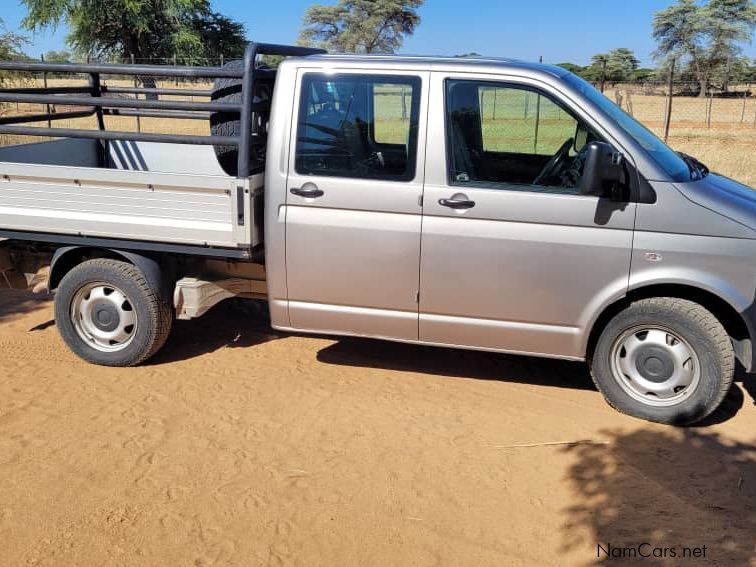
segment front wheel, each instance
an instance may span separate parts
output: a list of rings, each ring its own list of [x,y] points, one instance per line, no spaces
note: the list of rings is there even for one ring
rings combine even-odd
[[[678,298],[652,298],[637,301],[616,315],[604,328],[596,344],[590,363],[593,380],[610,405],[627,414],[654,422],[683,425],[701,421],[720,405],[733,382],[735,362],[734,351],[726,331],[714,315],[699,304]]]
[[[169,335],[173,318],[171,308],[149,284],[140,270],[135,266],[126,262],[109,259],[94,259],[82,263],[71,270],[62,280],[55,295],[55,320],[61,336],[73,352],[85,360],[94,364],[110,366],[133,366],[145,361],[161,348]]]

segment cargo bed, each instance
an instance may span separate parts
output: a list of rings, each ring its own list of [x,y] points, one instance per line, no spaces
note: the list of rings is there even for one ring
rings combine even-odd
[[[263,173],[242,180],[226,175],[218,165],[212,147],[118,141],[103,146],[98,140],[63,139],[56,141],[0,148],[0,237],[11,233],[26,232],[177,244],[234,251],[249,251],[262,244],[262,228],[254,211],[262,208]]]

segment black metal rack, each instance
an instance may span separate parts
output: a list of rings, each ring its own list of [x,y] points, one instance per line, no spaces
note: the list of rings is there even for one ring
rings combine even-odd
[[[0,62],[0,71],[32,73],[79,74],[89,75],[89,85],[80,87],[0,88],[0,102],[25,103],[47,105],[48,112],[41,114],[0,117],[0,134],[93,139],[104,141],[133,141],[238,147],[238,177],[248,177],[251,173],[252,144],[266,143],[264,139],[253,140],[253,114],[270,110],[266,103],[254,103],[255,80],[267,78],[274,79],[275,70],[256,67],[257,57],[263,55],[286,56],[305,56],[324,52],[324,50],[304,47],[258,43],[249,43],[240,70],[223,67],[188,67],[155,65]],[[122,87],[109,87],[101,84],[102,75],[169,77],[192,79],[241,79],[241,103],[134,99],[118,98],[107,95],[123,95],[184,96],[211,98],[212,91],[197,89]],[[240,136],[161,134],[105,130],[104,116],[120,116],[193,120],[209,119],[216,112],[240,114]],[[98,130],[55,128],[50,127],[52,121],[97,116]],[[80,107],[85,109],[58,113],[50,112],[49,105]],[[48,127],[20,125],[48,121]]]

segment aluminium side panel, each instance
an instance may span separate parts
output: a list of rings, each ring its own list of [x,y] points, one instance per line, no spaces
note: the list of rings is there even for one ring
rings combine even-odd
[[[250,196],[250,181],[224,176],[173,174],[59,166],[47,166],[0,162],[0,231],[25,231],[69,235],[233,248],[250,247],[253,221]]]

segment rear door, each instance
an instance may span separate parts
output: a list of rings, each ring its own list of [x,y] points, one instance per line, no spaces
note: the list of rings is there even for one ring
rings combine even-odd
[[[579,194],[576,185],[582,170],[580,150],[591,138],[611,142],[592,119],[550,87],[528,79],[502,81],[499,77],[434,73],[432,78],[421,263],[420,340],[433,343],[576,358],[582,357],[585,335],[598,308],[613,298],[621,297],[627,289],[635,210],[635,204]]]
[[[351,71],[327,72],[300,70],[290,151],[286,209],[286,262],[289,314],[292,328],[330,333],[367,335],[414,340],[418,338],[417,300],[419,272],[422,186],[424,167],[426,97],[429,74],[391,71]]]

